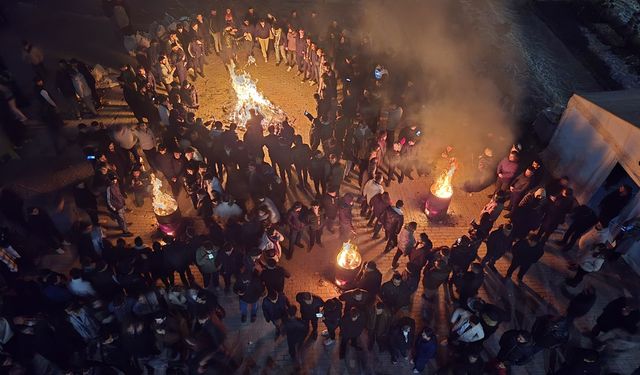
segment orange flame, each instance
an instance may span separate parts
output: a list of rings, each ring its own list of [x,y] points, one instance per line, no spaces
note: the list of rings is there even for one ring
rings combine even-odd
[[[254,109],[259,113],[263,115],[262,125],[266,128],[272,122],[278,123],[283,121],[286,117],[285,113],[279,108],[272,103],[258,90],[256,81],[246,72],[236,72],[235,65],[232,61],[229,67],[229,71],[232,87],[236,95],[236,103],[234,111],[231,115],[231,119],[243,128],[251,117],[249,110]]]
[[[450,198],[453,194],[452,179],[457,167],[457,162],[456,164],[454,160],[450,165],[449,169],[444,171],[436,180],[431,187],[431,191],[436,197],[441,198]]]
[[[345,269],[354,269],[360,266],[362,262],[361,256],[356,245],[349,241],[342,244],[342,248],[337,257],[337,262],[339,266]]]
[[[159,178],[158,180],[152,172],[151,176],[152,186],[152,204],[155,215],[156,214],[159,216],[167,216],[173,213],[178,209],[178,205],[176,201],[173,196],[169,194],[162,191],[162,182]]]

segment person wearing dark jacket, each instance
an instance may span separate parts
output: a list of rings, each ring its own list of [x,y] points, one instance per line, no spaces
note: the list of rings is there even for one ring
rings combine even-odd
[[[300,310],[301,318],[307,330],[310,323],[312,329],[311,336],[312,340],[317,340],[318,321],[320,310],[324,305],[324,301],[319,296],[306,292],[301,292],[296,295],[296,300],[300,306]]]
[[[289,227],[289,245],[287,248],[287,252],[285,253],[286,259],[291,259],[293,254],[294,245],[301,248],[305,246],[301,243],[301,239],[305,225],[304,221],[302,219],[301,214],[303,206],[301,202],[295,202],[292,207],[288,212],[286,218],[287,224]]]
[[[546,243],[549,237],[554,233],[558,226],[565,222],[566,215],[570,212],[573,207],[575,200],[573,196],[573,190],[569,188],[562,188],[561,193],[557,196],[549,196],[549,204],[545,206],[545,213],[538,235],[543,243]]]
[[[388,338],[392,323],[393,316],[390,310],[385,305],[383,302],[380,301],[368,307],[366,312],[367,314],[367,328],[368,342],[367,346],[369,351],[372,351],[376,342],[377,342],[380,353],[389,350],[389,345]]]
[[[343,179],[344,173],[344,168],[335,154],[330,154],[328,159],[329,161],[329,166],[327,178],[327,187],[335,189],[339,195],[341,184]]]
[[[64,253],[62,246],[64,239],[56,227],[48,213],[42,209],[37,207],[31,207],[27,216],[27,224],[28,232],[33,238],[35,237],[39,242],[42,247],[55,249],[60,254]]]
[[[487,252],[481,262],[483,266],[487,266],[497,272],[495,266],[495,262],[503,256],[507,251],[511,249],[512,241],[511,235],[512,225],[508,223],[502,225],[490,233],[486,241]]]
[[[295,315],[296,311],[296,307],[292,305],[290,314],[284,321],[283,326],[284,334],[286,335],[289,353],[292,360],[297,363],[299,362],[298,353],[304,342],[308,334],[309,329],[308,324],[303,318],[297,318]]]
[[[538,350],[533,343],[531,335],[528,331],[512,329],[503,333],[503,334],[499,341],[500,349],[499,353],[497,355],[497,360],[504,363],[520,366],[529,362]]]
[[[408,362],[415,338],[415,321],[409,317],[403,317],[393,325],[389,333],[389,345],[392,364],[397,364],[398,360],[398,357],[403,356]]]
[[[419,236],[419,240],[417,244],[416,249],[409,254],[409,264],[411,264],[420,272],[425,266],[433,256],[432,252],[433,248],[433,244],[426,233],[421,233]]]
[[[377,194],[371,198],[369,204],[372,209],[372,213],[370,218],[367,224],[368,227],[372,227],[376,228],[380,222],[381,217],[387,208],[391,206],[391,201],[388,191],[381,194]]]
[[[572,323],[571,319],[567,317],[548,315],[544,315],[536,318],[536,319],[532,327],[532,335],[533,341],[537,347],[549,349],[553,349],[559,347],[568,343],[569,337],[569,330]]]
[[[353,307],[347,311],[341,320],[340,325],[341,333],[339,352],[339,359],[345,359],[347,344],[349,344],[357,350],[362,351],[358,341],[366,326],[366,317],[355,307]]]
[[[628,204],[632,197],[631,195],[632,191],[631,187],[627,185],[620,185],[616,191],[610,193],[604,197],[598,206],[599,210],[599,214],[598,219],[604,226],[608,226],[609,222],[614,218],[618,216],[624,207]]]
[[[327,192],[327,180],[329,173],[329,169],[330,167],[329,162],[326,157],[324,157],[321,151],[317,150],[313,153],[313,155],[309,163],[309,174],[314,184],[315,192],[318,196]],[[333,190],[337,192],[337,189],[333,188]]]
[[[339,203],[338,208],[338,212],[340,239],[344,241],[344,240],[348,239],[351,235],[355,233],[354,227],[352,219],[352,208],[354,203],[354,199],[351,193],[346,193],[342,198]]]
[[[367,306],[371,304],[375,298],[375,295],[371,295],[368,291],[362,289],[356,288],[344,292],[338,297],[340,301],[345,301],[345,311],[349,310],[353,307],[355,307],[362,311],[365,311]]]
[[[458,290],[460,303],[464,306],[466,305],[468,299],[477,295],[479,289],[484,282],[484,273],[482,265],[478,263],[473,263],[471,266],[471,270],[463,273],[461,277],[455,279],[455,283]]]
[[[388,207],[381,215],[376,226],[374,228],[373,235],[373,239],[379,238],[379,230],[384,227],[385,233],[385,239],[387,240],[387,244],[385,248],[386,253],[395,247],[397,243],[397,237],[404,225],[404,217],[402,209],[404,204],[402,200],[398,200],[393,207]]]
[[[413,373],[422,373],[429,362],[436,357],[437,349],[437,338],[432,329],[425,327],[415,341],[414,348],[414,368]]]
[[[585,205],[580,205],[573,209],[570,214],[572,221],[561,240],[557,241],[558,244],[563,246],[563,251],[567,251],[572,248],[579,238],[598,222],[598,218],[595,212],[589,207]]]
[[[509,187],[510,193],[510,207],[505,209],[511,211],[515,210],[520,202],[531,186],[532,178],[534,171],[528,167],[524,172],[515,178],[511,183]]]
[[[263,299],[262,306],[264,317],[267,323],[273,323],[275,327],[276,331],[275,339],[277,339],[280,335],[285,333],[282,328],[283,320],[287,318],[289,313],[290,303],[287,297],[283,293],[279,293],[275,291],[270,291],[266,298]]]
[[[626,297],[620,297],[607,304],[596,321],[596,325],[592,328],[591,333],[592,337],[597,338],[600,333],[604,332],[608,332],[614,329],[622,329],[626,331],[630,334],[635,334],[638,330],[638,323],[640,320],[640,310],[632,308],[632,300]]]
[[[585,286],[581,292],[573,297],[570,301],[566,311],[566,315],[568,318],[575,319],[583,316],[587,314],[591,309],[595,303],[596,299],[595,289],[591,285]]]
[[[310,205],[310,210],[307,211],[306,216],[304,221],[307,226],[309,235],[309,247],[307,252],[310,252],[316,243],[321,247],[323,247],[322,240],[322,233],[325,223],[325,219],[323,214],[321,210],[320,203],[314,200]]]
[[[436,259],[435,261],[424,268],[423,275],[423,288],[424,286],[423,298],[432,302],[437,295],[439,287],[448,281],[451,272],[451,268],[445,259]]]
[[[309,186],[308,179],[310,165],[311,159],[311,150],[309,146],[303,142],[302,138],[299,134],[294,137],[294,145],[290,152],[293,163],[295,167],[298,180],[298,187],[302,190],[306,189],[307,186]]]
[[[402,278],[400,274],[396,272],[390,280],[381,285],[380,294],[382,299],[392,312],[396,312],[400,309],[406,307],[410,304],[411,293],[409,288]]]
[[[339,204],[339,198],[335,190],[330,189],[327,193],[323,195],[320,203],[322,208],[325,219],[326,227],[329,232],[333,234],[334,232],[333,228],[337,218],[338,218]]]
[[[164,248],[165,263],[168,267],[170,271],[169,276],[168,274],[170,284],[174,286],[174,275],[176,271],[179,275],[182,283],[185,287],[195,283],[193,274],[191,272],[190,265],[194,260],[195,251],[190,246],[183,242],[174,240],[172,237],[167,236],[165,239],[166,244]]]
[[[360,274],[356,283],[356,287],[367,291],[373,296],[377,295],[380,289],[382,281],[382,276],[381,272],[377,268],[377,264],[373,261],[369,261],[363,269]]]
[[[92,224],[96,225],[99,224],[97,201],[96,196],[89,190],[84,182],[81,182],[74,186],[73,193],[74,199],[76,206],[86,212],[90,219]]]
[[[236,280],[234,287],[234,291],[239,297],[239,301],[241,316],[241,321],[242,323],[246,322],[249,305],[251,307],[251,316],[250,321],[255,322],[257,314],[259,300],[263,296],[265,289],[263,282],[253,271],[249,273],[246,273]]]
[[[216,259],[216,263],[219,265],[220,273],[221,274],[225,284],[224,288],[225,294],[229,293],[231,286],[231,277],[233,276],[238,277],[242,263],[242,254],[236,249],[234,245],[230,243],[223,244],[223,246]]]
[[[337,298],[333,298],[325,301],[323,309],[323,321],[326,327],[327,327],[326,334],[323,331],[322,335],[326,337],[323,345],[328,346],[334,343],[336,338],[335,333],[336,329],[339,325],[341,320],[342,312],[342,302]]]
[[[544,254],[544,244],[539,241],[533,233],[530,233],[526,239],[519,240],[514,246],[512,251],[513,255],[512,260],[504,279],[510,279],[514,271],[519,267],[518,277],[518,282],[522,283],[524,276],[532,265],[536,263]]]
[[[592,349],[576,348],[576,349],[570,351],[572,352],[568,359],[554,375],[600,375],[602,372],[602,366],[600,362],[600,356],[598,351]]]
[[[260,277],[269,292],[276,291],[280,293],[284,293],[285,279],[290,277],[290,273],[282,267],[278,265],[274,259],[267,259],[266,262],[265,267],[260,274]]]

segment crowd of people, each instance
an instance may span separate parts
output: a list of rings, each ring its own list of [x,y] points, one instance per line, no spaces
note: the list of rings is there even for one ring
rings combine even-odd
[[[589,284],[576,291],[586,274],[599,271],[605,262],[617,260],[616,241],[608,226],[631,199],[632,189],[624,185],[603,199],[597,211],[576,203],[569,178],[549,179],[539,159],[529,160],[519,144],[513,145],[501,161],[493,160],[501,145],[485,148],[464,190],[470,193],[484,191],[495,183],[490,199],[468,231],[452,244],[434,244],[427,233],[418,233],[418,223],[404,221],[404,201],[394,200],[386,189],[392,183],[436,172],[440,165],[457,163],[452,146],[434,155],[424,146],[423,127],[411,117],[422,93],[410,79],[392,81],[385,67],[373,62],[368,38],[352,39],[335,20],[324,26],[315,11],[300,17],[295,10],[282,18],[251,7],[247,9],[211,9],[157,33],[148,47],[136,49],[137,66],[122,65],[119,80],[123,95],[138,124],[108,126],[99,121],[78,124],[78,142],[96,175],[73,186],[73,199],[82,216],[64,233],[43,207],[25,207],[20,195],[3,188],[0,207],[6,226],[1,233],[0,254],[3,289],[0,322],[0,365],[7,373],[169,373],[228,374],[246,366],[227,345],[226,312],[219,299],[236,294],[242,325],[263,319],[274,326],[274,339],[286,338],[289,354],[297,369],[305,369],[304,343],[323,335],[326,348],[338,343],[339,359],[347,358],[347,351],[389,353],[391,363],[409,362],[414,373],[465,374],[504,374],[531,361],[539,351],[562,349],[566,360],[550,374],[601,374],[600,336],[617,328],[636,334],[640,313],[631,298],[611,298],[591,331],[592,347],[579,347],[569,340],[573,320],[589,313],[597,295]],[[205,75],[204,64],[225,64],[229,70],[250,62],[267,65],[271,57],[288,72],[295,69],[301,80],[315,86],[316,115],[305,113],[312,125],[307,142],[287,121],[264,127],[262,115],[254,110],[245,125],[198,119],[199,99],[194,82]],[[504,277],[506,283],[516,270],[519,284],[543,255],[553,233],[571,217],[570,226],[558,241],[566,252],[579,244],[572,276],[564,288],[576,290],[565,313],[539,316],[530,329],[509,326],[511,306],[483,301],[478,295],[488,272],[499,274],[495,263],[510,252],[511,263]],[[366,261],[356,278],[335,298],[324,300],[310,291],[285,292],[289,273],[280,261],[323,246],[323,236],[337,233],[341,241],[366,234],[354,225],[354,205],[373,238],[384,254],[393,252],[393,276],[385,281],[375,261]],[[97,116],[101,100],[88,66],[76,60],[61,60],[54,77],[42,64],[42,54],[26,41],[23,52],[34,70],[39,114],[56,140],[66,117]],[[178,203],[184,197],[208,228],[202,234],[189,218],[179,231],[148,244],[128,228],[127,214],[149,202],[155,178],[162,179]],[[46,253],[63,253],[76,249],[80,265],[63,274],[37,268],[35,260]],[[105,1],[105,10],[124,36],[134,31],[124,0]],[[445,295],[452,311],[448,333],[433,324],[440,293]],[[8,83],[2,85],[9,114],[15,121],[26,121]],[[503,326],[498,353],[489,353],[483,344]],[[105,217],[116,222],[121,233],[114,242],[105,235]],[[311,203],[286,201],[287,188],[305,193]],[[410,316],[410,306],[418,300],[424,305],[421,318]],[[267,362],[262,373],[278,373],[276,364]],[[49,79],[61,95],[49,94]],[[484,242],[487,254],[481,259],[477,253]],[[422,298],[413,298],[422,282]],[[505,211],[506,223],[495,225]],[[201,284],[194,275],[196,268],[203,278]]]

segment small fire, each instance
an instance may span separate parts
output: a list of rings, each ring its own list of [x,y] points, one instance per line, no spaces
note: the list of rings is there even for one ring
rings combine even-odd
[[[436,197],[441,198],[450,198],[453,194],[452,178],[457,168],[457,164],[454,160],[450,165],[449,169],[444,171],[437,179],[431,187],[431,191]]]
[[[355,269],[361,265],[362,259],[360,254],[356,245],[349,241],[342,244],[342,248],[337,257],[337,262],[339,266],[345,269]]]
[[[228,66],[232,87],[236,94],[237,100],[234,111],[231,115],[231,120],[236,123],[241,127],[244,127],[251,116],[249,110],[254,109],[263,116],[262,124],[265,129],[270,123],[279,123],[285,120],[286,115],[283,111],[268,100],[257,88],[256,83],[247,72],[236,72],[235,65],[232,61]]]
[[[178,209],[178,205],[176,201],[173,196],[162,191],[162,182],[160,179],[156,178],[154,174],[151,174],[152,188],[152,204],[155,215],[156,214],[159,216],[167,216],[173,213]]]

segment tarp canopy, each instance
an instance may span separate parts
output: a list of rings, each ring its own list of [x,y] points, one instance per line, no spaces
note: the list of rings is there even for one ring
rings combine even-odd
[[[580,203],[587,204],[602,185],[617,163],[621,165],[633,181],[640,187],[640,90],[626,90],[620,91],[574,94],[570,99],[552,138],[543,156],[550,170],[556,177],[564,175],[569,176],[577,198]],[[640,215],[640,194],[636,194],[617,219],[612,222],[614,235],[619,228],[615,226]],[[627,260],[640,274],[640,244],[636,244],[624,258],[636,258]]]

